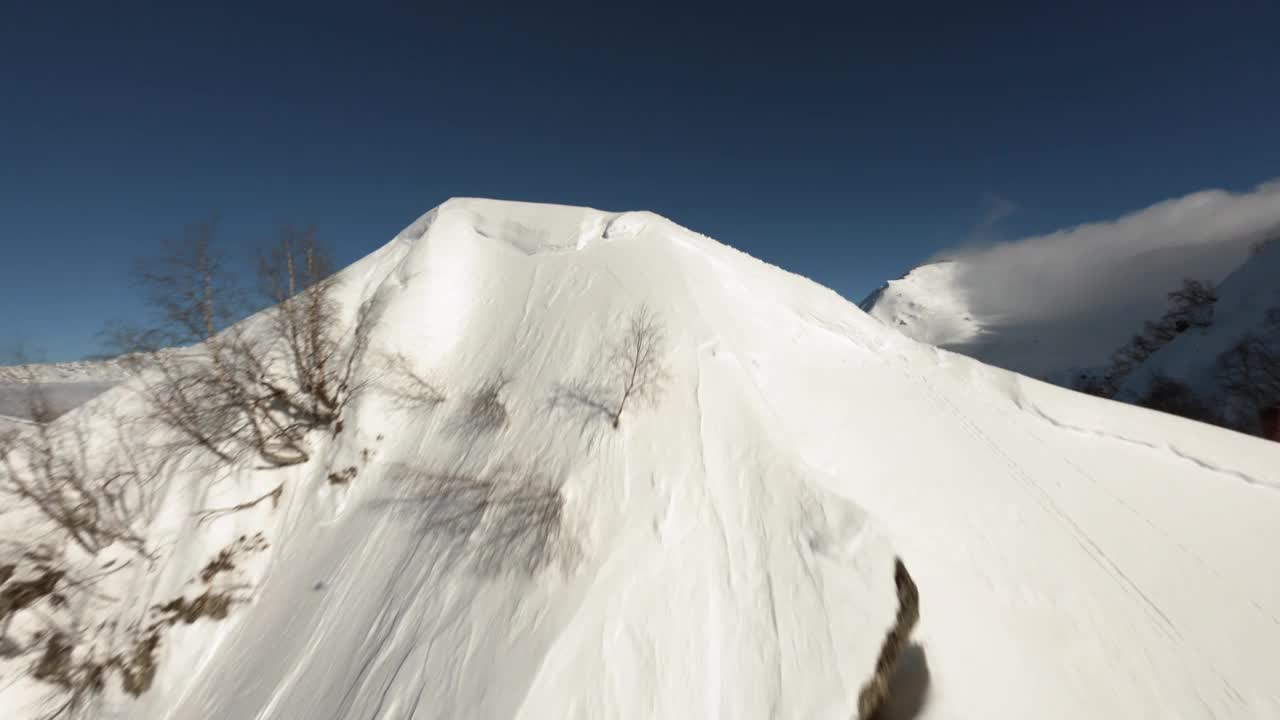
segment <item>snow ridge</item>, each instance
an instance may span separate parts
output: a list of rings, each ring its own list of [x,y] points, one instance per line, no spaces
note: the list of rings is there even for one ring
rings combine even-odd
[[[919,587],[919,621],[903,654],[916,658],[916,718],[1280,717],[1280,699],[1268,660],[1280,655],[1280,578],[1263,571],[1280,542],[1280,495],[1271,491],[1280,449],[1255,440],[1064,391],[908,340],[821,287],[651,214],[459,198],[442,204],[339,276],[343,308],[369,307],[370,351],[359,371],[371,388],[350,404],[342,433],[314,437],[310,462],[283,470],[180,468],[158,486],[148,537],[162,555],[121,578],[119,612],[136,618],[158,599],[186,592],[186,580],[231,539],[261,531],[271,546],[241,568],[247,600],[226,619],[176,627],[163,644],[155,686],[137,700],[111,693],[88,714],[104,718],[233,717],[276,718],[851,717],[899,610],[898,557]],[[627,316],[644,303],[665,323],[667,386],[654,406],[627,409],[615,430],[606,418],[620,390],[605,358]],[[445,388],[446,400],[427,408],[402,405],[376,358],[402,356]],[[503,377],[503,424],[480,425],[470,415],[477,392],[496,376]],[[199,523],[195,513],[260,495],[283,485],[281,502]],[[135,413],[130,393],[114,391],[63,420],[93,424],[97,406]],[[1224,483],[1212,468],[1235,468],[1258,483]],[[0,703],[18,707],[19,688],[0,688]],[[355,476],[334,484],[331,473],[350,466]]]

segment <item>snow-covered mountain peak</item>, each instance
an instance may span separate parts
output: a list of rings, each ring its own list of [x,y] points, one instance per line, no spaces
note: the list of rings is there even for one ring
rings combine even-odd
[[[337,291],[349,322],[362,317],[369,341],[355,380],[365,388],[345,409],[341,433],[313,432],[307,462],[287,468],[181,469],[158,486],[147,529],[160,557],[115,575],[121,627],[192,588],[191,578],[231,541],[260,534],[268,545],[235,571],[237,601],[225,619],[174,625],[158,648],[156,683],[136,700],[115,694],[92,709],[101,717],[370,718],[853,717],[899,607],[894,558],[900,556],[919,586],[919,624],[901,649],[909,687],[891,718],[1265,717],[1280,711],[1269,660],[1280,652],[1280,578],[1263,571],[1280,542],[1278,449],[1267,443],[1058,389],[918,343],[877,322],[833,292],[654,215],[457,198],[425,215],[385,246],[339,273]],[[620,411],[627,375],[616,362],[643,311],[657,329],[655,390]],[[384,360],[397,358],[442,389],[442,398],[417,402]],[[61,421],[97,423],[96,411],[139,412],[130,393],[112,391]],[[276,499],[202,522],[201,511],[235,506],[257,496]]]
[[[957,251],[951,263],[921,266],[867,298],[862,307],[877,318],[913,338],[965,354],[985,362],[1037,377],[1066,383],[1109,364],[1113,353],[1169,308],[1167,294],[1180,288],[1186,278],[1213,285],[1221,282],[1249,259],[1254,245],[1275,235],[1280,223],[1280,186],[1269,182],[1249,192],[1204,191],[1158,203],[1107,222],[1089,223],[1046,234]]]
[[[432,235],[463,236],[468,234],[505,244],[522,253],[532,255],[580,250],[596,243],[634,232],[638,224],[643,224],[643,216],[658,217],[647,213],[612,213],[584,207],[478,198],[453,198],[429,212],[400,234],[403,239],[429,239]]]
[[[862,309],[886,324],[921,342],[946,347],[966,344],[982,333],[982,327],[973,317],[961,293],[957,292],[959,264],[949,259],[919,265],[900,279],[890,281],[866,298],[860,305]]]

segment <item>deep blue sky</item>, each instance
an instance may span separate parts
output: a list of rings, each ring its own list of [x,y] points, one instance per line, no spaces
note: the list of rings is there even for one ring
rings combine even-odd
[[[194,222],[218,212],[226,241],[247,246],[268,239],[280,223],[314,224],[344,264],[378,247],[417,215],[451,196],[469,195],[589,205],[611,210],[649,209],[831,287],[854,300],[939,250],[974,239],[1021,235],[1104,218],[1207,186],[1241,190],[1280,174],[1280,9],[1274,1],[1242,4],[1114,3],[780,3],[765,10],[649,4],[405,3],[401,6],[290,4],[9,2],[0,16],[0,349],[22,344],[52,360],[98,351],[94,335],[108,319],[136,317],[139,305],[124,278],[132,262]],[[1017,208],[992,228],[983,228],[984,215],[1008,202]]]

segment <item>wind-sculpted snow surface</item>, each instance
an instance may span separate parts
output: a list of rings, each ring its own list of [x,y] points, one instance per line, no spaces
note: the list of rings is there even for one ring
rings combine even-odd
[[[1279,449],[1263,442],[1046,386],[907,340],[823,288],[651,215],[477,200],[453,200],[430,212],[385,247],[342,272],[340,288],[350,316],[367,303],[371,343],[358,371],[370,386],[348,406],[341,433],[315,436],[308,463],[280,470],[175,470],[158,490],[148,539],[161,556],[117,587],[126,621],[181,593],[221,546],[261,531],[265,548],[234,569],[235,602],[226,618],[175,626],[160,645],[155,683],[136,700],[110,691],[86,714],[114,718],[753,718],[851,718],[876,671],[888,631],[918,617],[910,643],[890,632],[891,653],[911,662],[910,698],[892,698],[887,710],[927,718],[1280,717],[1280,686],[1270,665],[1280,654],[1280,578],[1271,570],[1280,538]],[[649,404],[626,407],[616,430],[611,421],[622,394],[609,353],[641,305],[662,323],[664,384]],[[381,358],[401,358],[443,393],[416,405]],[[129,404],[119,388],[59,421]],[[21,683],[0,691],[28,718],[35,691]],[[203,520],[198,513],[261,496],[280,500]],[[910,571],[913,606],[900,613],[897,556]]]

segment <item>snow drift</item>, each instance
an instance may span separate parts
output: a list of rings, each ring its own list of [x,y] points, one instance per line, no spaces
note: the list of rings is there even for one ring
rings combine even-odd
[[[1264,442],[1055,388],[908,340],[827,290],[652,215],[481,200],[452,200],[340,275],[346,313],[369,306],[370,355],[359,371],[369,385],[348,409],[341,433],[315,436],[308,464],[274,470],[177,468],[156,488],[146,530],[159,559],[113,577],[124,621],[140,620],[155,604],[201,591],[195,576],[223,546],[261,534],[260,549],[228,572],[238,599],[224,619],[174,625],[159,647],[156,682],[136,700],[110,690],[86,713],[109,718],[851,717],[899,612],[894,557],[900,555],[919,587],[920,616],[910,653],[919,692],[903,718],[1280,717],[1280,689],[1269,663],[1280,654],[1280,576],[1271,570],[1280,538],[1280,448]],[[604,354],[630,313],[643,303],[663,321],[665,390],[652,406],[628,410],[614,430],[605,412],[618,397]],[[447,400],[429,407],[402,403],[375,359],[402,355],[446,390]],[[122,386],[58,420],[92,424],[107,411],[128,414],[135,399]],[[7,680],[20,670],[9,664],[0,700],[23,718],[37,713],[41,687]],[[503,376],[501,421],[474,417],[476,389]],[[261,495],[278,486],[277,501],[202,522],[198,513]]]

